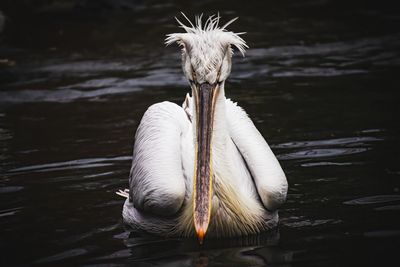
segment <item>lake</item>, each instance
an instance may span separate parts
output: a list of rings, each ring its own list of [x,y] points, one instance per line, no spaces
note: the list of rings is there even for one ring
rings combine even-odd
[[[317,266],[392,265],[397,262],[400,245],[400,71],[400,10],[394,4],[372,1],[342,1],[324,0],[290,1],[197,1],[90,1],[69,0],[65,1],[43,1],[37,6],[31,1],[4,1],[0,6],[0,185],[0,266]],[[191,17],[202,12],[208,15],[220,11],[223,23],[236,16],[240,17],[229,29],[239,32],[247,32],[243,37],[250,47],[244,58],[237,52],[233,59],[233,69],[226,86],[226,94],[246,110],[278,158],[287,176],[289,187],[287,203],[280,209],[280,225],[276,230],[256,236],[233,239],[207,240],[201,247],[195,239],[165,239],[131,234],[123,226],[121,213],[124,199],[114,193],[127,187],[135,131],[143,114],[151,104],[166,100],[181,104],[189,88],[181,69],[179,48],[164,46],[165,34],[182,31],[174,20],[181,10]]]

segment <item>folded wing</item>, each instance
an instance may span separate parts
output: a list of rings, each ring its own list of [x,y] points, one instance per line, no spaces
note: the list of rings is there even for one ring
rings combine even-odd
[[[170,102],[162,102],[149,107],[142,119],[136,133],[133,156],[132,166],[130,174],[130,187],[129,194],[135,208],[141,211],[157,215],[171,215],[176,213],[182,206],[185,196],[185,182],[182,165],[181,137],[184,132],[189,130],[190,124],[187,116],[183,109],[177,105]]]
[[[253,178],[259,195],[265,208],[271,211],[278,209],[280,205],[285,202],[288,186],[286,177],[278,161],[265,140],[253,123],[244,110],[235,103],[230,100],[226,100],[226,107],[230,136],[242,155],[246,163]]]

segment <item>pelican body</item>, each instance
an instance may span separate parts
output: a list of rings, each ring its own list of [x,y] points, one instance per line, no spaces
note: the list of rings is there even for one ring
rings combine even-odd
[[[208,18],[203,26],[201,17],[197,17],[194,25],[185,17],[191,25],[187,26],[177,20],[180,25],[186,32],[167,35],[166,44],[178,43],[182,48],[182,63],[184,73],[190,84],[191,97],[188,93],[182,107],[170,102],[157,103],[147,109],[136,132],[132,165],[129,181],[129,190],[121,194],[127,197],[123,209],[123,221],[135,230],[163,236],[197,236],[201,244],[205,237],[229,237],[255,234],[274,227],[278,221],[278,209],[285,201],[288,187],[285,175],[278,161],[265,140],[243,109],[225,97],[225,82],[230,73],[233,48],[237,49],[244,55],[246,43],[239,35],[225,29],[233,20],[219,28],[219,16]]]

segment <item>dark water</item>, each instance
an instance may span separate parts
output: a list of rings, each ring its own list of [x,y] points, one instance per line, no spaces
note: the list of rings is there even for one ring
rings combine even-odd
[[[39,6],[27,1],[2,1],[0,23],[2,30],[0,37],[0,266],[120,266],[124,265],[141,266],[302,266],[383,265],[397,262],[400,248],[400,129],[398,116],[400,109],[400,13],[396,6],[382,1],[272,1],[262,2],[242,1],[189,3],[185,1],[40,1]],[[240,20],[232,26],[232,30],[249,32],[244,36],[250,47],[245,58],[235,56],[233,70],[227,86],[227,95],[244,107],[273,149],[286,172],[290,187],[287,202],[280,212],[281,222],[279,229],[264,235],[232,240],[207,240],[202,248],[195,240],[150,238],[130,236],[121,223],[122,199],[113,192],[127,187],[134,133],[146,108],[153,103],[165,100],[181,103],[188,88],[180,70],[179,53],[177,47],[165,48],[162,42],[166,33],[179,31],[173,19],[181,9],[191,16],[202,11],[208,14],[219,11],[226,20],[239,15]]]

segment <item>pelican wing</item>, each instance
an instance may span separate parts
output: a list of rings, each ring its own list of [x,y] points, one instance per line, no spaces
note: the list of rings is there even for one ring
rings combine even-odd
[[[185,197],[185,182],[182,165],[181,138],[184,132],[190,130],[190,124],[186,114],[182,108],[177,105],[170,102],[162,102],[151,106],[145,113],[136,132],[133,156],[133,161],[130,176],[130,198],[135,208],[142,211],[157,215],[171,215],[176,213],[182,205]]]
[[[244,110],[235,103],[230,100],[226,100],[226,106],[230,137],[236,145],[245,160],[251,174],[253,178],[259,195],[265,208],[271,211],[275,210],[285,201],[288,187],[287,181],[284,173],[278,161],[265,140],[253,123]]]

